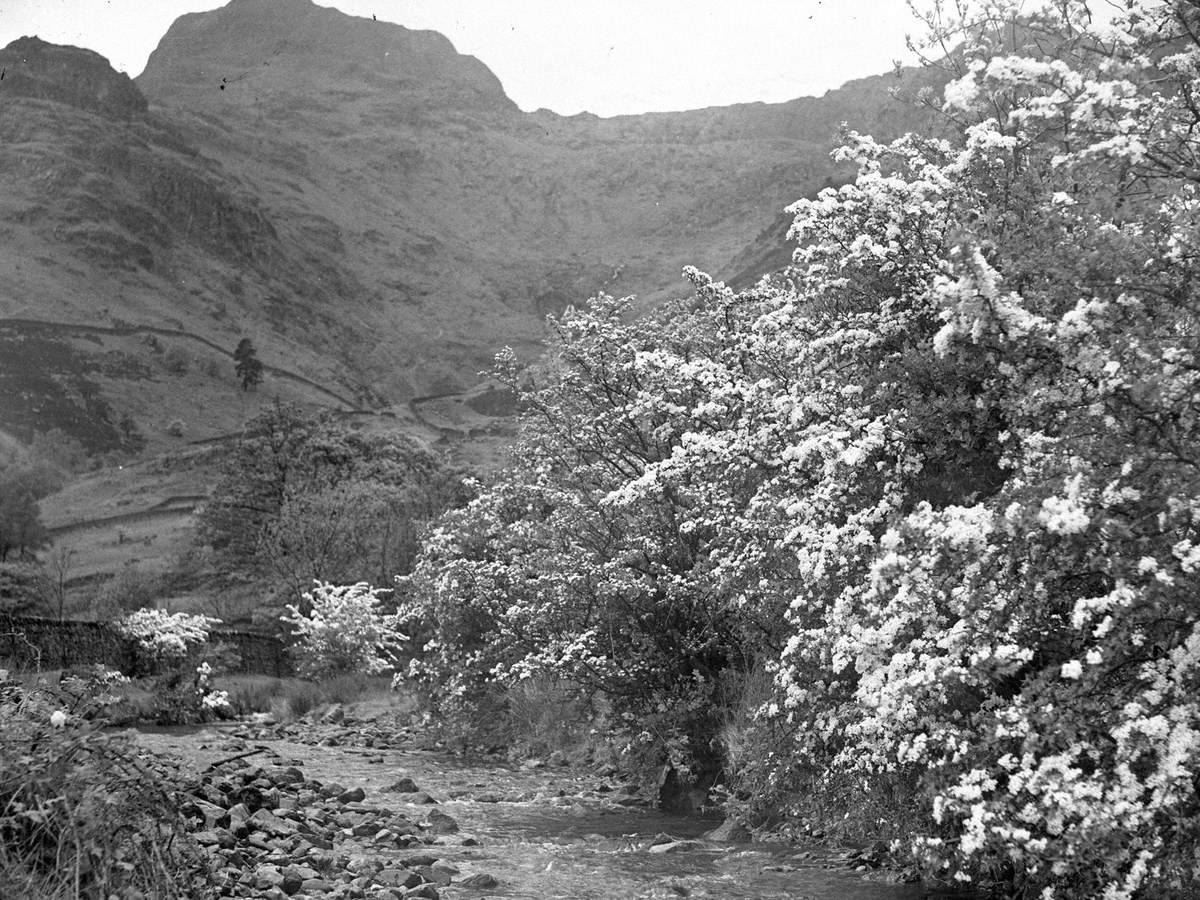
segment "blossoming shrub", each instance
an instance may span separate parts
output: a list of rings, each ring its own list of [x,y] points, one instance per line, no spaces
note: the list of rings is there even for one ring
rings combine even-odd
[[[733,297],[694,272],[703,299],[675,305],[652,318],[628,322],[628,302],[601,297],[557,320],[549,363],[541,373],[520,372],[510,357],[501,358],[501,375],[520,391],[528,411],[514,465],[463,509],[450,513],[430,535],[413,576],[402,587],[402,610],[419,640],[413,675],[424,680],[442,714],[458,711],[466,721],[481,718],[474,704],[496,695],[489,686],[543,676],[609,697],[615,728],[637,738],[636,748],[711,781],[719,760],[713,743],[721,722],[716,701],[724,671],[749,669],[757,654],[781,647],[783,593],[758,584],[793,564],[774,553],[761,533],[744,531],[733,514],[769,472],[769,462],[726,452],[712,437],[736,426],[743,403],[739,387],[749,363],[737,351],[757,307],[755,299]]]
[[[558,321],[552,376],[525,386],[523,435],[514,466],[433,532],[408,588],[405,612],[424,629],[414,668],[464,703],[487,686],[543,671],[607,693],[659,747],[696,759],[710,749],[721,680],[766,664],[775,688],[752,721],[738,720],[730,788],[757,818],[827,829],[849,811],[861,830],[876,827],[934,875],[966,882],[1000,882],[1011,896],[1080,898],[1183,897],[1197,891],[1200,837],[1200,294],[1200,12],[1194,4],[1134,0],[1105,20],[1074,0],[1030,12],[1028,5],[999,1],[940,5],[932,38],[960,48],[946,58],[945,135],[905,137],[886,145],[852,132],[837,155],[859,169],[855,182],[794,205],[794,267],[739,296],[693,271],[696,298],[634,323],[619,301],[601,300]]]
[[[313,590],[303,595],[308,611],[302,613],[298,605],[288,605],[290,616],[281,616],[281,621],[294,627],[292,633],[298,639],[294,649],[300,676],[315,680],[351,673],[378,675],[392,668],[395,656],[406,639],[395,614],[385,614],[380,604],[381,590],[364,582],[340,586],[318,581]]]
[[[811,335],[796,347],[794,387],[767,386],[760,446],[793,457],[791,525],[784,539],[802,563],[789,615],[793,632],[777,669],[780,696],[765,709],[764,733],[790,732],[790,751],[763,758],[748,772],[799,814],[831,788],[912,791],[926,818],[907,843],[933,872],[962,880],[1001,879],[1022,896],[1102,897],[1163,896],[1195,890],[1197,874],[1200,639],[1193,549],[1200,521],[1195,198],[1195,8],[1136,2],[1110,26],[1090,25],[1084,5],[1074,2],[1020,22],[1005,3],[973,9],[969,40],[943,102],[962,130],[955,140],[906,139],[885,147],[858,137],[842,152],[860,166],[856,183],[796,206],[796,285],[762,321],[783,341]],[[771,404],[787,418],[782,440],[767,408]]]
[[[181,612],[171,613],[153,608],[142,608],[114,622],[114,626],[118,632],[127,638],[136,641],[139,652],[138,667],[147,671],[180,662],[193,650],[207,641],[212,628],[220,623],[219,619],[202,615],[195,615]]]
[[[140,717],[152,719],[160,724],[185,724],[205,721],[232,714],[232,705],[226,692],[213,689],[210,677],[228,670],[238,663],[237,652],[225,643],[210,643],[211,631],[221,620],[212,617],[145,608],[131,613],[113,624],[119,633],[136,642],[135,673],[143,677],[139,686],[150,691],[153,701],[141,710]]]

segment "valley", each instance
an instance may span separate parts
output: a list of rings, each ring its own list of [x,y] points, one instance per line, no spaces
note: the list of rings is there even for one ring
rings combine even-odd
[[[188,546],[195,527],[186,505],[158,506],[167,495],[203,496],[218,476],[223,441],[276,401],[334,413],[405,437],[478,471],[500,465],[515,409],[511,396],[483,375],[506,345],[527,363],[539,358],[544,318],[599,292],[637,295],[642,310],[688,291],[679,270],[690,263],[745,284],[788,262],[785,205],[847,177],[827,156],[843,121],[888,137],[924,116],[892,91],[914,95],[932,76],[916,69],[852,83],[821,98],[610,118],[518,110],[484,62],[458,53],[442,35],[355,17],[302,0],[236,0],[219,10],[182,16],[165,34],[142,74],[132,81],[91,51],[22,38],[0,52],[0,235],[0,431],[11,448],[53,431],[83,445],[94,471],[41,502],[52,540],[80,546],[79,593],[131,566],[165,567]],[[263,383],[241,391],[233,372],[232,348],[248,336],[263,364]],[[171,540],[123,540],[133,528],[165,528]],[[187,488],[165,488],[157,470],[184,470]]]

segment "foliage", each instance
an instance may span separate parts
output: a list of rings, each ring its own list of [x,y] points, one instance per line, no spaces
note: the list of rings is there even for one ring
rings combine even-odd
[[[237,653],[229,645],[211,640],[211,630],[221,620],[207,616],[145,608],[136,611],[113,623],[118,633],[135,642],[137,649],[132,672],[143,677],[142,686],[152,690],[153,702],[142,713],[160,724],[189,724],[226,716],[234,711],[227,691],[216,689],[211,678],[233,667],[239,660]]]
[[[1200,13],[1192,4],[1132,2],[1106,25],[1075,0],[1020,16],[1020,3],[940,4],[931,19],[934,42],[964,44],[941,63],[955,70],[942,98],[950,138],[907,136],[886,145],[850,132],[837,157],[858,167],[856,181],[794,205],[794,267],[740,295],[692,270],[696,299],[633,323],[620,302],[603,298],[555,323],[554,369],[523,387],[526,412],[516,464],[435,529],[409,581],[404,612],[423,635],[413,669],[452,705],[535,671],[602,690],[667,752],[702,760],[722,682],[752,670],[755,649],[768,655],[774,690],[754,718],[738,722],[733,788],[762,819],[775,811],[799,828],[857,807],[905,822],[902,844],[933,874],[964,882],[1001,882],[1013,897],[1180,897],[1196,889],[1200,818],[1200,615],[1194,595],[1200,556],[1200,415],[1198,97]]]
[[[409,568],[423,524],[457,500],[459,476],[402,436],[366,434],[340,424],[328,416],[311,416],[292,406],[276,404],[250,423],[228,460],[222,476],[202,514],[202,535],[229,567],[273,579],[296,597],[316,579],[350,583],[367,578],[382,578]]]
[[[0,563],[0,613],[30,615],[36,614],[43,601],[42,586],[37,568],[33,564],[27,563]]]
[[[235,349],[233,355],[235,363],[235,371],[244,392],[259,385],[263,379],[263,365],[257,357],[257,352],[250,338],[242,338]]]
[[[205,858],[188,836],[164,777],[143,759],[126,737],[102,732],[98,723],[87,722],[89,702],[103,682],[72,685],[56,690],[44,685],[33,691],[22,689],[0,672],[0,851],[0,894],[9,897],[83,898],[119,896],[177,898],[210,896]]]
[[[26,466],[0,463],[0,562],[8,560],[10,556],[24,557],[39,549],[49,541],[48,533],[41,522],[37,500],[51,492],[57,483],[52,474],[41,467]]]
[[[618,723],[633,721],[665,760],[692,768],[697,779],[715,775],[716,691],[726,669],[745,670],[760,649],[782,650],[783,591],[747,603],[748,594],[773,573],[784,583],[793,564],[722,515],[739,508],[771,471],[764,459],[698,459],[714,435],[736,427],[743,407],[735,386],[750,364],[737,346],[760,307],[756,299],[725,297],[705,287],[698,300],[668,307],[655,317],[627,322],[628,302],[602,297],[552,323],[551,363],[541,372],[520,373],[510,357],[501,358],[501,375],[520,392],[526,410],[515,464],[465,508],[449,514],[431,536],[406,591],[405,614],[426,639],[412,674],[427,683],[445,712],[461,706],[465,719],[484,686],[497,677],[510,684],[537,673],[560,678],[611,697]],[[690,450],[697,465],[677,465]]]
[[[303,595],[307,613],[294,604],[287,607],[291,615],[282,617],[283,622],[294,627],[292,633],[298,640],[294,649],[299,674],[306,678],[317,679],[351,673],[376,675],[391,669],[396,653],[406,638],[399,630],[397,615],[384,613],[380,605],[382,591],[363,582],[343,586],[317,581],[313,590]]]
[[[90,600],[91,614],[98,619],[112,619],[153,604],[163,593],[163,579],[160,574],[143,570],[134,560],[125,564],[113,577],[105,581],[96,591]],[[118,540],[123,540],[123,533],[118,529]]]
[[[125,637],[137,642],[142,662],[147,668],[154,668],[164,663],[177,662],[185,658],[193,648],[206,642],[213,626],[220,624],[220,620],[207,616],[190,614],[182,612],[172,613],[152,608],[142,608],[113,623],[116,630]]]

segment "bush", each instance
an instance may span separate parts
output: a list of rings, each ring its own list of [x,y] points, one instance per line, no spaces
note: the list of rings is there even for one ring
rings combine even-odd
[[[199,367],[201,372],[208,378],[213,379],[221,379],[224,369],[222,362],[212,357],[204,357],[200,363]]]
[[[187,373],[190,368],[192,360],[190,354],[181,348],[176,346],[171,346],[164,352],[163,361],[164,366],[169,373],[176,375],[182,375]]]
[[[114,628],[123,636],[136,642],[138,654],[136,666],[139,673],[153,672],[167,666],[181,662],[198,646],[207,642],[212,627],[221,623],[217,618],[180,612],[171,613],[151,608],[143,608],[129,614],[113,623]]]
[[[397,652],[406,638],[399,630],[397,616],[382,614],[379,597],[381,591],[362,582],[353,585],[339,586],[317,581],[313,591],[303,595],[310,612],[302,613],[297,605],[289,605],[290,616],[280,617],[283,623],[294,626],[292,634],[298,638],[295,648],[299,674],[313,680],[348,674],[376,675],[391,669]]]
[[[81,717],[77,698],[44,687],[27,692],[0,674],[0,844],[0,897],[78,898],[139,897],[184,898],[208,896],[208,873],[203,855],[188,836],[166,779],[142,758],[128,739],[104,733]]]
[[[158,724],[188,724],[226,716],[233,712],[233,704],[227,693],[214,687],[211,682],[213,676],[235,666],[239,661],[236,651],[224,643],[209,644],[210,629],[221,621],[211,617],[180,612],[171,614],[158,609],[140,609],[113,624],[118,632],[135,643],[134,673],[144,676],[144,683],[153,691],[154,699],[151,715]]]
[[[125,564],[113,578],[104,583],[92,598],[91,609],[97,619],[109,619],[119,617],[153,603],[155,598],[161,595],[162,579],[159,575],[145,571],[133,562]],[[118,541],[123,544],[128,538],[123,530],[118,529]]]
[[[319,685],[310,681],[298,681],[288,685],[281,704],[272,706],[272,712],[278,720],[299,719],[326,702],[325,694]]]

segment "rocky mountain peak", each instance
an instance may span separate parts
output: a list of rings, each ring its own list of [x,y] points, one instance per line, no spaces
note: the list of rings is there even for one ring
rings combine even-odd
[[[0,98],[20,97],[54,101],[112,118],[127,119],[144,116],[148,102],[129,77],[114,70],[103,56],[86,49],[50,44],[36,37],[21,37],[0,51],[0,71],[4,72],[0,84]]]
[[[495,75],[476,58],[458,53],[448,39],[437,32],[409,29],[399,25],[353,16],[303,0],[235,0],[220,9],[186,15],[175,21],[150,58],[137,82],[153,100],[165,102],[186,97],[189,103],[199,99],[215,104],[244,101],[253,102],[286,95],[293,98],[309,89],[315,94],[366,89],[389,92],[398,99],[427,99],[443,106],[505,110],[516,110]]]

